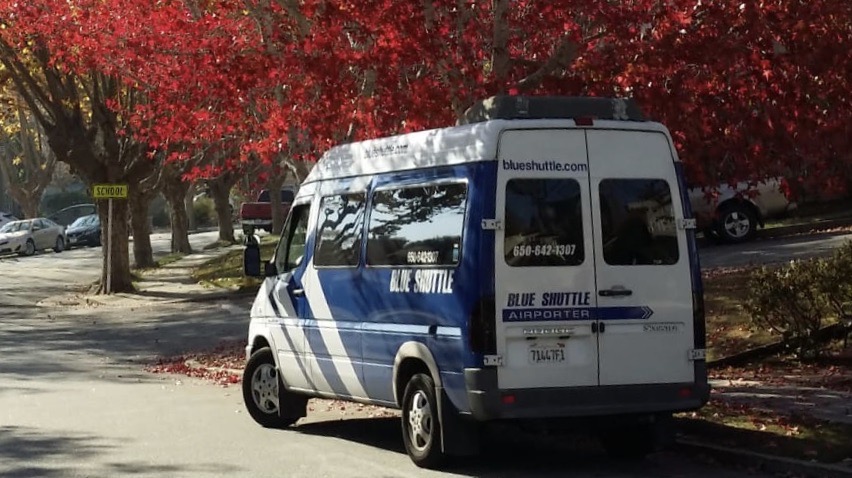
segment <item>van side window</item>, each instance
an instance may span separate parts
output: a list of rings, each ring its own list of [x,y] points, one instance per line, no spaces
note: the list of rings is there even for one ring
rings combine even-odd
[[[352,194],[341,194],[324,197],[320,205],[316,241],[316,251],[314,257],[314,265],[319,266],[355,266],[359,263],[365,211],[365,193],[354,193]]]
[[[677,263],[679,258],[677,235],[670,188],[667,181],[659,179],[605,179],[600,182],[599,191],[600,195],[603,253],[604,259],[608,265],[669,265]]]
[[[425,265],[456,265],[459,261],[466,206],[466,184],[454,183],[376,191],[373,196],[367,244],[367,261],[369,265],[380,266]]]
[[[504,256],[507,264],[516,267],[547,266],[570,266],[579,265],[584,262],[584,245],[581,191],[579,183],[573,179],[510,179],[506,186],[506,194]]]
[[[283,273],[291,271],[299,266],[304,257],[306,240],[307,240],[308,222],[310,210],[310,204],[302,204],[291,209],[290,215],[284,229],[284,233],[276,251],[275,260],[278,273]]]

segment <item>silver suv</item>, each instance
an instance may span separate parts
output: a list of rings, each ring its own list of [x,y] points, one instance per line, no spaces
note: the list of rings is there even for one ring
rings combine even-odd
[[[782,190],[783,178],[769,178],[758,183],[756,187],[749,187],[748,182],[741,182],[734,188],[726,184],[718,186],[718,194],[710,197],[700,188],[693,188],[689,190],[691,206],[699,227],[707,234],[713,234],[724,242],[733,243],[745,242],[753,238],[758,226],[763,227],[766,219],[780,216],[796,208],[796,203],[790,201]]]

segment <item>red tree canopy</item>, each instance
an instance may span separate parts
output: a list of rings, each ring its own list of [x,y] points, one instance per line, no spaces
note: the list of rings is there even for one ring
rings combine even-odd
[[[32,41],[44,42],[56,60],[70,69],[97,70],[120,78],[147,98],[122,112],[139,120],[133,132],[157,148],[180,146],[180,160],[210,146],[238,151],[224,167],[236,167],[241,162],[315,158],[334,143],[450,124],[474,101],[498,93],[634,96],[650,117],[669,125],[694,184],[712,184],[781,175],[830,187],[843,188],[852,176],[849,81],[852,60],[844,47],[852,42],[852,4],[847,0],[741,2],[685,0],[616,2],[501,0],[490,2],[363,0],[228,0],[215,2],[108,0],[62,1],[56,0],[0,1],[0,17],[9,28],[0,30],[0,38],[16,49]]]

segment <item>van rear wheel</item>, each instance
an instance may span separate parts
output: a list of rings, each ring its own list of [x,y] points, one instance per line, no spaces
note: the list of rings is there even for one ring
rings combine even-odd
[[[284,390],[270,347],[262,347],[252,354],[245,368],[242,383],[243,396],[246,408],[253,419],[259,424],[267,428],[285,428],[294,424],[299,419],[292,417],[282,417],[280,411],[282,404],[282,395],[289,393]]]
[[[409,456],[416,465],[423,468],[436,468],[444,462],[445,456],[441,447],[441,430],[436,398],[434,381],[429,375],[420,373],[413,376],[406,386],[402,402],[402,428],[404,445]]]

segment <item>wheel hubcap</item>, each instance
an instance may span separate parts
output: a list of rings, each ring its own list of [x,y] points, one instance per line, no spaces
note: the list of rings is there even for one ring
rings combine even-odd
[[[416,450],[421,451],[425,450],[430,443],[432,438],[433,428],[433,419],[427,396],[423,391],[417,391],[412,399],[408,415],[410,441],[412,445]]]
[[[751,228],[751,224],[749,218],[745,215],[739,212],[732,212],[726,216],[724,223],[724,227],[727,233],[732,237],[741,238],[747,235]]]
[[[273,365],[269,364],[262,364],[256,369],[252,375],[251,382],[252,395],[254,403],[262,412],[269,414],[277,414],[279,406],[278,383],[277,371]]]
[[[30,255],[34,254],[35,250],[34,244],[28,242],[26,245],[26,252],[29,256]]]

